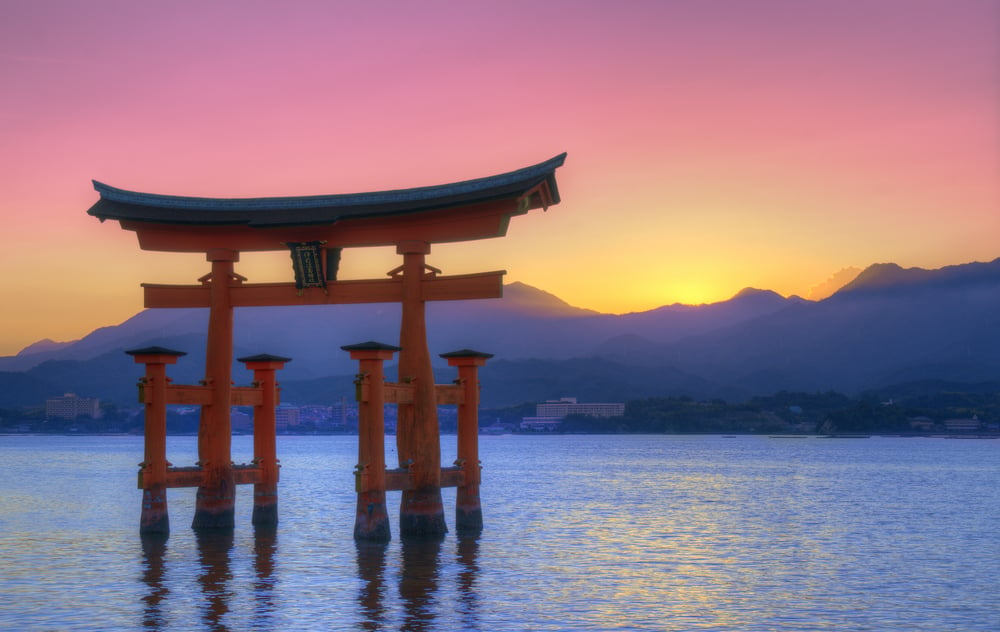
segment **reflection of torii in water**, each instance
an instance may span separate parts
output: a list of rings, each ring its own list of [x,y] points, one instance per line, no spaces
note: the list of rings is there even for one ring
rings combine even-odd
[[[258,416],[273,423],[274,373],[289,359],[266,355],[243,358],[255,372],[255,387],[231,387],[233,307],[392,302],[402,303],[398,386],[408,394],[398,396],[397,444],[400,467],[393,478],[401,491],[400,525],[403,535],[433,535],[446,533],[440,489],[442,485],[437,409],[438,400],[426,338],[425,301],[501,297],[503,271],[444,277],[424,260],[433,244],[505,236],[511,217],[559,203],[554,171],[564,163],[565,153],[540,164],[500,175],[443,185],[382,192],[300,197],[228,199],[183,197],[130,192],[94,182],[101,199],[87,211],[102,220],[117,220],[123,229],[135,231],[142,250],[205,253],[212,270],[195,285],[143,285],[146,308],[203,307],[210,308],[205,378],[203,386],[168,386],[162,368],[182,353],[154,347],[130,352],[148,368],[141,395],[146,405],[146,454],[139,482],[144,491],[142,531],[167,531],[166,487],[198,486],[194,528],[232,528],[236,484],[255,483],[255,523],[275,523],[277,470],[272,437],[258,437]],[[165,404],[179,402],[202,405],[198,468],[171,468],[165,458]],[[384,279],[336,280],[336,270],[343,248],[395,245],[404,262]],[[249,283],[233,269],[241,251],[276,251],[287,247],[292,254],[296,283]],[[255,458],[252,466],[232,466],[230,405],[255,405]],[[460,467],[475,469],[475,499],[466,499],[466,512],[478,513],[478,461]],[[384,534],[355,529],[355,537],[388,537],[387,525]],[[464,364],[479,367],[487,355],[469,351],[475,359]],[[460,357],[450,353],[449,363],[463,367]],[[469,476],[455,478],[460,490]]]

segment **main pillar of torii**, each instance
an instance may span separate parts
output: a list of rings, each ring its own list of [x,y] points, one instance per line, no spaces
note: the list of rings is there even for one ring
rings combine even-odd
[[[210,391],[208,404],[204,405],[199,434],[199,457],[203,471],[193,526],[197,528],[231,528],[235,493],[229,451],[233,309],[241,307],[396,302],[402,305],[400,337],[399,380],[414,383],[413,403],[402,408],[396,435],[400,465],[413,469],[414,488],[403,494],[399,526],[402,535],[432,535],[446,532],[440,497],[438,431],[433,375],[427,346],[424,306],[427,301],[500,298],[504,271],[444,276],[424,261],[433,244],[503,237],[512,217],[560,202],[554,171],[566,160],[564,153],[544,162],[504,174],[443,185],[369,193],[267,198],[200,198],[133,192],[94,182],[101,199],[87,211],[102,221],[113,220],[137,234],[140,248],[151,251],[204,253],[212,269],[194,285],[144,285],[146,308],[205,307],[210,309],[205,384]],[[384,279],[337,280],[337,269],[343,249],[393,245],[404,261]],[[234,270],[241,252],[290,250],[296,282],[250,284]],[[411,455],[420,455],[427,463],[415,462]]]

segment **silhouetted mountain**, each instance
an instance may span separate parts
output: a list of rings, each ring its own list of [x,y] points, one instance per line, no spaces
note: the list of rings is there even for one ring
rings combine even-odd
[[[926,272],[916,268],[905,269],[894,263],[879,263],[870,266],[864,270],[852,281],[837,291],[845,293],[861,291],[873,291],[908,284],[922,277],[921,272]]]
[[[159,310],[144,310],[119,325],[99,328],[78,341],[62,343],[44,341],[28,346],[17,355],[0,358],[0,371],[26,371],[49,360],[87,360],[112,350],[146,346],[151,340],[161,341],[187,334],[204,335],[207,327],[207,309],[163,309]]]
[[[743,399],[745,393],[669,366],[660,366],[637,371],[633,365],[622,364],[603,358],[591,357],[556,361],[552,360],[491,361],[480,371],[481,401],[485,407],[500,407],[523,402],[540,402],[569,394],[578,396],[582,402],[618,402],[653,396],[688,396],[698,399],[722,398],[729,399]]]
[[[22,356],[26,356],[34,354],[57,351],[69,345],[73,344],[73,342],[57,342],[47,338],[36,342],[21,350],[17,355]]]
[[[573,307],[555,296],[522,283],[505,285],[504,298],[497,300],[434,302],[427,305],[428,341],[433,355],[460,348],[479,348],[507,359],[539,358],[564,359],[586,355],[600,343],[625,331],[642,331],[654,342],[667,342],[778,309],[785,300],[770,291],[736,298],[726,302],[701,307],[673,306],[649,312],[616,316]],[[400,307],[395,304],[331,305],[296,307],[238,308],[234,318],[234,344],[236,356],[267,352],[294,358],[283,373],[286,379],[304,379],[351,372],[355,365],[339,346],[371,339],[394,343],[399,337]],[[207,326],[208,309],[150,309],[140,313],[117,326],[98,329],[82,339],[56,348],[0,359],[0,371],[25,371],[51,360],[89,360],[107,352],[150,345],[171,346],[190,353],[178,365],[202,362]]]
[[[536,318],[577,317],[600,315],[598,311],[574,307],[552,294],[520,282],[514,282],[505,286],[504,298],[501,302],[484,303],[477,301],[470,302],[470,307],[477,305],[489,305],[487,309],[491,311],[502,310],[512,315],[517,314]]]
[[[775,292],[746,288],[727,301],[712,304],[695,306],[675,304],[645,312],[628,314],[614,318],[616,331],[623,332],[593,347],[593,354],[628,364],[657,365],[670,362],[669,355],[661,343],[668,343],[725,329],[737,324],[775,313],[789,306],[805,302],[798,297],[784,298]]]
[[[428,303],[428,338],[432,356],[459,348],[472,348],[497,354],[483,369],[483,400],[495,406],[575,394],[582,402],[680,394],[730,399],[785,390],[856,392],[883,385],[920,380],[989,381],[1000,375],[1000,259],[930,270],[883,264],[871,266],[830,298],[816,302],[749,288],[726,301],[708,305],[671,305],[644,312],[619,315],[603,314],[573,307],[553,295],[520,283],[506,285],[504,299]],[[102,328],[74,343],[39,343],[0,363],[0,407],[39,404],[44,398],[69,392],[126,402],[134,401],[134,384],[142,371],[123,350],[156,344],[189,352],[169,372],[177,383],[194,383],[202,376],[208,311],[203,309],[145,310],[120,325]],[[337,391],[346,387],[349,396],[355,365],[339,346],[367,340],[398,341],[400,310],[395,304],[236,309],[234,344],[236,357],[265,352],[293,357],[279,377],[289,400],[338,399]],[[239,364],[233,372],[236,383],[248,383],[252,377]]]
[[[1000,267],[1000,259],[987,263],[971,263],[944,267],[939,269],[905,268],[893,263],[872,264],[833,296],[864,292],[905,292],[911,290],[930,290],[938,287],[947,290],[953,290],[984,285],[991,286],[996,283],[998,267]]]
[[[727,329],[662,347],[659,351],[687,371],[755,392],[778,390],[840,390],[849,393],[876,386],[919,379],[987,380],[1000,375],[1000,336],[995,335],[1000,321],[1000,259],[990,263],[974,263],[937,270],[903,269],[890,265],[876,265],[862,273],[857,280],[826,300],[814,303],[802,302],[765,317],[749,320]]]

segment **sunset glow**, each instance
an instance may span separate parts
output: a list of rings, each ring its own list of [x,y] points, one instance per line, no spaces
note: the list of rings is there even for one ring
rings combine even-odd
[[[10,354],[43,337],[70,341],[141,310],[141,282],[189,283],[208,271],[203,257],[141,252],[133,234],[85,214],[96,198],[91,178],[125,189],[166,194],[236,197],[344,193],[439,184],[501,173],[569,153],[557,175],[563,203],[514,219],[507,238],[435,247],[427,261],[449,274],[507,269],[507,281],[531,284],[579,306],[619,314],[674,303],[715,303],[749,286],[804,296],[842,269],[887,261],[928,268],[1000,257],[1000,4],[992,0],[721,0],[525,2],[235,3],[38,0],[0,6],[0,211],[4,223],[0,264],[0,355]],[[380,276],[400,262],[391,249],[345,252],[346,277]],[[236,269],[253,281],[290,280],[286,255],[246,255]]]

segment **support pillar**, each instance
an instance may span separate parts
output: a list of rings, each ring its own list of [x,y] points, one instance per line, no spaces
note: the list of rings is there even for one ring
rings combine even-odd
[[[387,541],[392,538],[386,506],[386,476],[384,438],[384,415],[385,393],[384,361],[392,359],[394,353],[401,348],[376,342],[367,342],[341,347],[344,351],[349,351],[351,358],[360,361],[360,370],[357,381],[358,419],[358,464],[356,468],[357,505],[354,532],[354,540]]]
[[[458,384],[462,387],[463,397],[458,409],[457,465],[463,469],[465,483],[456,489],[456,530],[460,533],[478,533],[482,531],[483,523],[480,495],[481,469],[478,447],[478,420],[479,394],[478,367],[484,366],[487,359],[494,355],[466,349],[443,354],[439,357],[447,359],[450,366],[458,366]]]
[[[254,372],[254,385],[261,390],[261,403],[254,408],[253,424],[254,456],[253,463],[261,469],[260,482],[254,484],[254,501],[252,517],[252,525],[259,527],[275,527],[278,523],[278,499],[277,486],[279,478],[279,463],[276,453],[276,415],[275,410],[278,403],[278,385],[276,379],[276,371],[281,369],[292,359],[268,354],[262,354],[237,359]]]
[[[427,537],[440,537],[447,533],[441,493],[440,440],[434,376],[427,344],[424,300],[422,286],[425,270],[425,255],[431,251],[428,242],[413,241],[397,244],[397,253],[403,255],[402,277],[403,289],[398,382],[414,384],[413,402],[398,405],[397,444],[400,467],[409,468],[414,486],[402,492],[400,511],[400,531],[402,536]]]
[[[140,400],[144,402],[144,458],[139,475],[139,485],[143,492],[140,526],[140,534],[169,533],[169,519],[167,501],[166,417],[167,389],[166,365],[176,363],[177,359],[186,353],[158,347],[148,347],[126,351],[138,363],[145,364],[145,375],[140,384]]]
[[[195,512],[192,527],[196,529],[230,529],[234,528],[235,482],[231,453],[231,400],[233,345],[233,311],[230,294],[230,287],[234,280],[234,262],[239,260],[239,252],[225,249],[214,249],[207,252],[207,258],[213,265],[209,279],[210,293],[210,309],[206,353],[206,385],[212,389],[212,403],[202,408],[198,445],[199,463],[203,471],[203,480],[197,491]]]

